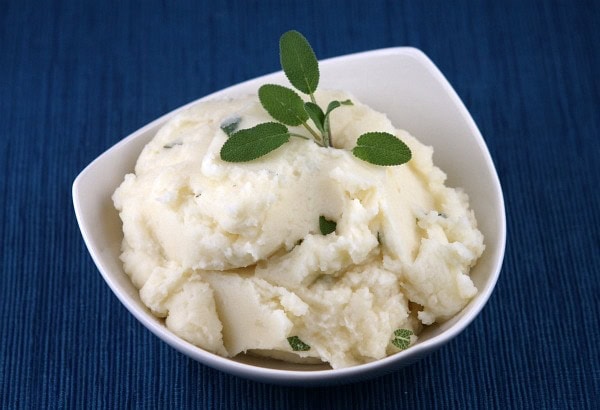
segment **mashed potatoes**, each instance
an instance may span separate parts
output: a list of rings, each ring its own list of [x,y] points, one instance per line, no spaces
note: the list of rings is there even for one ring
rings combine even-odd
[[[355,104],[332,112],[332,133],[335,146],[342,149],[323,148],[312,142],[293,137],[285,146],[253,162],[235,164],[223,162],[218,154],[227,137],[219,125],[232,118],[240,118],[240,130],[271,120],[255,96],[232,100],[209,101],[191,107],[170,120],[144,149],[134,169],[112,196],[123,223],[122,262],[145,303],[156,316],[165,318],[166,326],[182,338],[209,351],[230,357],[246,351],[296,361],[326,361],[335,369],[376,360],[399,351],[391,342],[395,329],[408,329],[418,334],[422,326],[445,320],[459,312],[478,291],[467,274],[483,251],[483,240],[464,192],[444,186],[445,174],[432,164],[432,148],[423,145],[405,131],[396,130],[384,114],[373,111],[350,96],[337,92],[321,92],[316,95],[320,103],[351,98]],[[410,147],[413,159],[405,165],[384,168],[361,161],[350,152],[360,134],[370,131],[385,131],[396,135]],[[337,223],[335,232],[323,236],[319,228],[320,215]],[[293,336],[311,348],[295,352],[287,340]],[[300,127],[293,132],[306,134]]]

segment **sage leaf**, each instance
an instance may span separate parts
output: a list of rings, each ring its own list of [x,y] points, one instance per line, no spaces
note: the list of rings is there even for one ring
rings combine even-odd
[[[267,84],[260,87],[258,94],[260,102],[267,112],[276,120],[284,124],[291,126],[297,126],[307,121],[310,115],[304,110],[304,102],[296,92],[289,88],[283,86],[271,84]]]
[[[342,105],[353,105],[352,101],[348,99],[349,100],[339,101],[335,100],[330,102],[325,113],[327,117],[334,109],[339,107]]]
[[[324,133],[325,131],[324,125],[325,115],[322,110],[318,105],[311,102],[307,102],[303,105],[305,110],[316,126],[321,133]]]
[[[410,346],[410,336],[414,334],[410,329],[396,329],[394,332],[393,338],[390,342],[399,349],[404,350]]]
[[[293,351],[307,351],[311,349],[310,345],[309,345],[305,343],[297,336],[293,336],[287,338],[289,344]]]
[[[251,128],[238,131],[232,134],[222,147],[220,151],[220,156],[223,161],[232,162],[245,162],[253,160],[263,156],[283,145],[289,140],[290,135],[285,125],[273,122],[268,122],[257,125]]]
[[[375,165],[386,166],[400,165],[409,161],[412,155],[409,147],[399,139],[393,135],[385,132],[369,132],[360,136],[357,141],[357,146],[351,151],[355,156],[360,159]]]
[[[327,235],[335,231],[338,224],[334,221],[328,220],[328,219],[321,215],[320,217],[319,215],[319,226],[320,230],[323,235]]]
[[[300,91],[306,94],[313,94],[317,88],[319,81],[319,71],[317,58],[312,48],[304,36],[297,31],[292,30],[283,34],[280,39],[280,62],[283,70],[288,79],[293,86]]]

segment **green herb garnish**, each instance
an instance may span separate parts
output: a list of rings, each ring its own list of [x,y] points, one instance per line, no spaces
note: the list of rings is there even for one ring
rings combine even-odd
[[[403,350],[408,348],[410,344],[410,336],[414,334],[411,330],[402,328],[394,331],[394,338],[390,342],[399,349]]]
[[[330,101],[325,111],[317,104],[314,94],[317,88],[320,76],[318,62],[312,47],[301,33],[292,30],[283,34],[280,39],[280,62],[283,70],[293,88],[310,97],[310,102],[305,102],[295,90],[280,85],[266,84],[260,87],[258,94],[262,107],[278,122],[261,124],[248,130],[235,131],[239,121],[234,124],[224,124],[220,127],[230,136],[223,146],[220,153],[222,160],[230,162],[247,162],[263,156],[284,144],[293,136],[308,139],[306,136],[289,132],[286,126],[303,126],[311,136],[314,142],[323,147],[334,147],[331,132],[330,115],[332,111],[342,106],[352,105],[352,101]],[[386,166],[403,164],[411,160],[411,152],[408,146],[392,134],[383,132],[370,132],[360,136],[352,152],[357,158],[376,165]]]
[[[258,94],[260,102],[267,112],[276,120],[286,125],[293,126],[303,125],[307,126],[306,122],[308,121],[309,117],[308,113],[304,110],[304,102],[298,94],[293,90],[283,86],[271,84],[267,84],[260,87]]]
[[[311,347],[307,344],[302,341],[298,336],[291,336],[293,337],[288,337],[287,340],[291,347],[293,351],[306,351],[310,350]]]
[[[282,124],[272,122],[260,124],[252,128],[241,130],[232,134],[228,140],[223,146],[220,153],[222,159],[231,162],[241,162],[250,161],[266,154],[284,144],[289,140],[290,135],[286,127]]]
[[[174,147],[174,146],[178,146],[183,144],[183,143],[178,141],[176,142],[170,143],[163,145],[163,148],[168,149],[170,149]]]
[[[357,145],[352,151],[355,156],[372,164],[384,166],[395,165],[406,162],[405,158],[411,158],[411,151],[403,142],[391,134],[383,132],[370,132],[361,135],[357,141]]]
[[[335,231],[337,226],[336,222],[334,221],[329,220],[323,216],[319,216],[319,224],[320,230],[323,235],[327,235]]]
[[[283,34],[280,39],[280,63],[285,74],[292,85],[301,92],[311,95],[316,91],[319,81],[320,75],[318,65],[318,61],[312,48],[306,39],[297,31],[292,30]]]
[[[233,117],[226,119],[220,126],[221,129],[229,136],[230,136],[236,131],[238,126],[241,121],[241,117]]]

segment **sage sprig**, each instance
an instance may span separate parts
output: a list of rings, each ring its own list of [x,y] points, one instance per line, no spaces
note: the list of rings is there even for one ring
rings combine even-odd
[[[300,92],[309,96],[310,101],[305,102],[295,90],[281,85],[267,84],[260,87],[258,93],[261,105],[276,122],[260,124],[252,128],[235,131],[237,124],[232,127],[221,127],[230,136],[221,149],[220,155],[222,160],[230,162],[241,162],[250,161],[263,156],[285,144],[292,136],[309,139],[303,135],[291,133],[286,126],[303,126],[311,136],[313,141],[323,147],[334,147],[331,129],[331,113],[339,107],[352,105],[352,101],[330,101],[325,111],[318,104],[314,95],[319,83],[320,75],[318,61],[312,48],[302,33],[292,30],[283,34],[280,39],[280,61],[282,69],[292,86]],[[408,146],[392,134],[383,132],[370,132],[360,136],[357,141],[357,146],[351,151],[356,157],[372,164],[384,166],[400,165],[411,160],[411,152]]]

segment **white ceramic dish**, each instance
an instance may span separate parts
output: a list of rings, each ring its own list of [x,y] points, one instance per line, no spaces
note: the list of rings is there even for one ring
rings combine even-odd
[[[459,334],[479,313],[487,301],[499,276],[505,249],[506,227],[503,197],[497,174],[485,143],[476,125],[458,96],[436,66],[420,50],[404,47],[377,50],[329,59],[320,62],[321,77],[320,88],[348,90],[360,100],[378,111],[385,112],[397,127],[405,129],[425,143],[434,146],[434,163],[447,173],[449,185],[463,187],[468,194],[485,239],[486,250],[470,275],[480,292],[462,312],[446,323],[427,328],[414,346],[393,356],[371,363],[350,368],[333,370],[324,365],[295,365],[268,359],[246,356],[228,359],[209,353],[175,336],[141,302],[138,293],[123,270],[119,258],[122,235],[120,220],[111,200],[112,194],[127,173],[132,172],[137,158],[144,146],[170,117],[187,106],[178,109],[141,128],[102,154],[82,171],[73,183],[73,199],[76,216],[87,247],[104,279],[121,302],[147,328],[174,348],[206,365],[229,373],[259,381],[292,385],[312,385],[342,383],[372,377],[401,368],[432,352]],[[265,82],[287,84],[284,75],[280,72],[241,83],[205,97],[200,100],[254,93]]]

